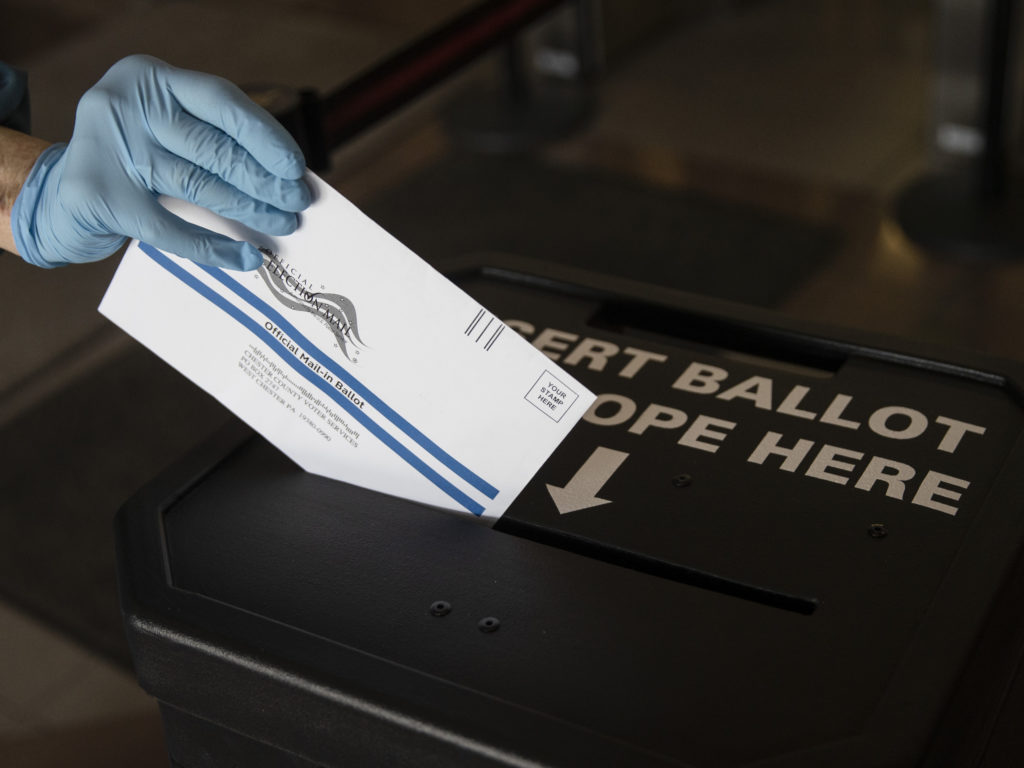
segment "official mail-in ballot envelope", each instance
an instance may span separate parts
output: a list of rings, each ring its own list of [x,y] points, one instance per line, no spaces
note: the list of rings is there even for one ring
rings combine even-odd
[[[173,212],[200,225],[258,246],[265,257],[261,268],[249,273],[204,267],[138,241],[131,243],[99,307],[103,314],[217,399],[307,471],[432,505],[488,517],[499,517],[594,401],[594,395],[486,309],[405,247],[319,178],[306,175],[315,199],[294,235],[272,238],[179,200],[162,201]]]

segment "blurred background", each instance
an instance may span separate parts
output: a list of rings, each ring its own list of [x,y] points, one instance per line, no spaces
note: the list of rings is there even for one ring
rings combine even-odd
[[[1019,17],[1011,0],[606,0],[567,3],[397,112],[317,157],[320,175],[436,267],[466,255],[509,254],[556,262],[775,310],[801,320],[1018,360],[1024,359],[1024,239],[1016,194],[1020,140]],[[166,766],[156,705],[135,686],[118,612],[111,521],[118,507],[140,486],[227,421],[226,411],[103,319],[95,309],[119,260],[52,271],[37,270],[6,254],[0,262],[0,452],[0,764],[7,766]],[[330,93],[475,4],[458,0],[353,2],[349,0],[1,0],[0,59],[29,72],[34,135],[59,142],[70,137],[76,101],[118,58],[149,52],[176,65],[223,75],[273,111],[287,114],[301,101]]]

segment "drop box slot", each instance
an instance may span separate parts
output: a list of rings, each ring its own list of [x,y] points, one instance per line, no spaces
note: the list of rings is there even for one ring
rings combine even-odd
[[[812,615],[819,604],[816,598],[783,593],[769,587],[750,584],[698,569],[645,555],[600,541],[532,524],[509,517],[502,517],[494,527],[496,531],[526,539],[666,580],[805,615]]]

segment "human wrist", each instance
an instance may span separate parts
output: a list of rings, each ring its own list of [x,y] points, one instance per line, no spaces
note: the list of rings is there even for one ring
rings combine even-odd
[[[17,253],[15,241],[13,237],[11,223],[12,210],[24,184],[42,153],[51,146],[49,142],[0,126],[0,186],[0,249]]]
[[[10,210],[10,222],[14,251],[27,262],[36,266],[50,268],[61,265],[63,260],[52,257],[50,243],[44,242],[51,234],[46,224],[46,215],[53,203],[48,199],[56,185],[59,168],[66,144],[53,144],[44,147],[30,167]]]
[[[114,253],[126,239],[123,235],[113,234],[102,227],[92,228],[82,222],[74,211],[66,208],[61,190],[70,185],[64,174],[68,145],[54,144],[43,150],[29,172],[13,205],[10,218],[13,241],[17,252],[26,262],[44,268],[52,268],[71,263],[95,261]]]

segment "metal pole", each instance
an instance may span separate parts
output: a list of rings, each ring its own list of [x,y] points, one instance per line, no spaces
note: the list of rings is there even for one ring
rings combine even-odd
[[[986,77],[986,101],[984,106],[983,123],[985,146],[979,169],[979,185],[982,198],[1000,198],[1006,194],[1007,180],[1005,136],[1007,75],[1015,0],[991,0],[988,35],[988,57]]]
[[[389,59],[323,98],[320,105],[321,146],[329,151],[407,103],[413,98],[499,43],[509,38],[544,13],[561,4],[565,0],[490,0],[471,9],[437,30],[414,42]]]

